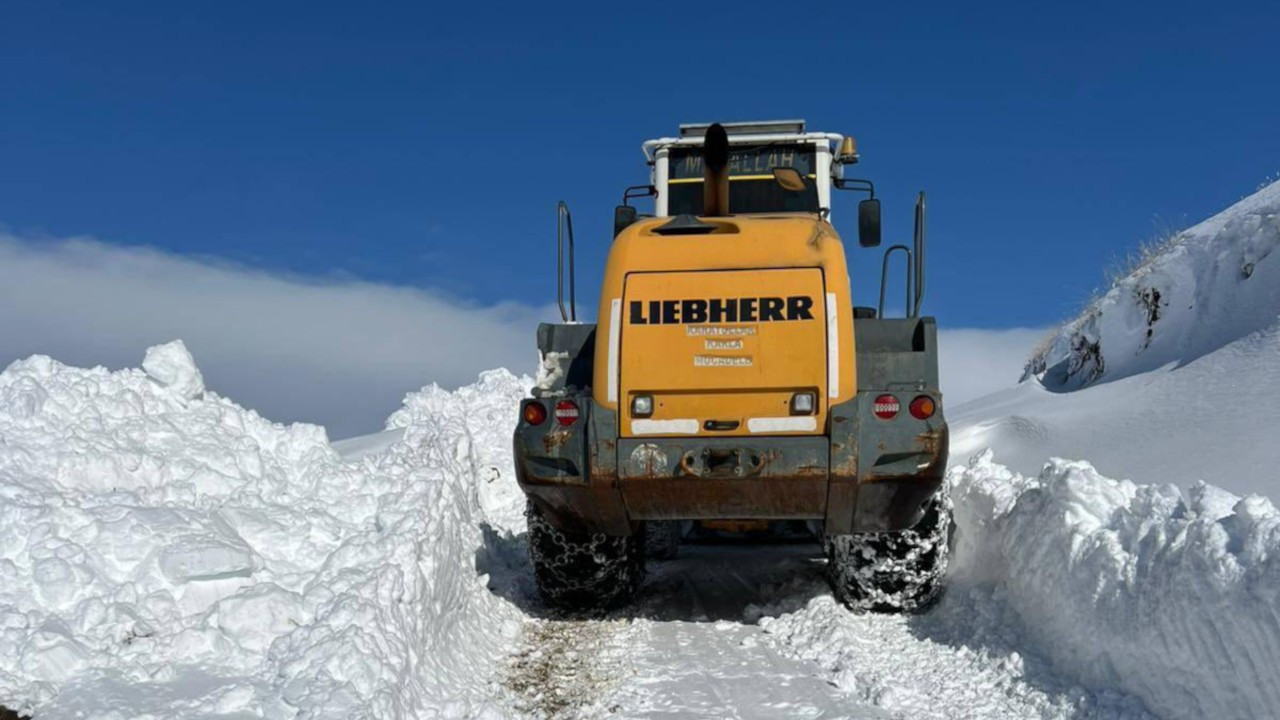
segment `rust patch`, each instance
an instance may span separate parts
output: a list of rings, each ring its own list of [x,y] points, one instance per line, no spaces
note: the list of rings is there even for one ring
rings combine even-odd
[[[552,430],[542,437],[542,441],[545,450],[548,455],[554,454],[559,448],[563,446],[569,441],[571,434],[569,430]]]
[[[946,444],[946,433],[945,428],[939,428],[926,431],[915,437],[916,441],[924,452],[931,454],[937,454],[942,447]]]
[[[833,453],[833,459],[834,463],[831,469],[831,473],[833,477],[856,477],[858,470],[858,459],[856,453],[842,453],[838,456]]]
[[[616,463],[608,456],[612,453],[613,443],[609,442],[607,452],[601,453],[602,447],[605,443],[592,443],[590,447],[588,484],[595,487],[610,488],[616,487],[618,480]]]

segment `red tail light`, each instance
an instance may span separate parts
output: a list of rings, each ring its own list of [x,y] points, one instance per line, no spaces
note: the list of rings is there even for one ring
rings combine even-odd
[[[918,396],[909,404],[909,410],[912,416],[922,420],[930,418],[936,411],[936,404],[932,397],[926,396]]]
[[[556,404],[554,415],[558,423],[563,426],[568,426],[575,422],[579,416],[579,409],[575,403],[567,400],[563,400]]]
[[[877,397],[874,402],[873,407],[873,412],[878,418],[885,419],[893,419],[900,412],[900,404],[896,396],[885,394]]]
[[[535,401],[527,403],[523,409],[523,418],[525,422],[531,425],[539,425],[547,419],[547,413],[546,409],[541,402]]]

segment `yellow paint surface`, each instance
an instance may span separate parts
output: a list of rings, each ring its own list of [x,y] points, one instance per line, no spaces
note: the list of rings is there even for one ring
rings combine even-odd
[[[699,431],[704,435],[747,434],[746,419],[753,417],[786,417],[791,393],[807,388],[819,393],[817,433],[824,432],[826,407],[853,397],[856,377],[851,295],[843,245],[832,226],[813,215],[797,213],[701,219],[718,227],[712,234],[665,236],[652,232],[671,218],[646,219],[626,229],[614,240],[606,265],[598,321],[593,391],[598,404],[619,409],[622,435],[630,436],[630,394],[639,391],[662,392],[652,419],[740,419],[741,427],[732,433]],[[813,320],[632,325],[628,299],[647,301],[750,297],[786,297],[799,294],[814,295]],[[751,357],[751,365],[694,365],[696,357]],[[834,397],[828,384],[829,338],[835,336],[836,383]],[[616,337],[616,377],[609,379],[611,337]],[[706,345],[708,340],[742,340],[742,348]],[[614,331],[611,317],[614,301],[619,302],[620,326]],[[833,297],[835,324],[827,323],[827,296]],[[734,326],[756,326],[734,336]],[[608,389],[612,383],[618,399],[610,399]]]
[[[827,390],[827,354],[825,296],[822,271],[816,268],[737,271],[657,273],[644,271],[627,275],[622,313],[621,358],[622,435],[632,436],[630,399],[639,392],[654,397],[653,420],[696,419],[700,427],[707,421],[738,422],[737,430],[711,432],[716,435],[748,434],[748,419],[789,417],[789,403],[794,392],[811,391],[818,397],[815,429],[808,434],[820,433],[825,425]],[[646,317],[666,299],[693,299],[697,302],[722,301],[733,304],[740,321],[661,323],[662,315]],[[761,299],[776,299],[774,303],[799,297],[807,303],[797,318],[764,320]],[[743,320],[742,298],[755,307],[756,320]],[[644,324],[636,324],[630,312],[635,308]],[[787,317],[785,305],[772,314]],[[674,318],[684,309],[676,305]]]

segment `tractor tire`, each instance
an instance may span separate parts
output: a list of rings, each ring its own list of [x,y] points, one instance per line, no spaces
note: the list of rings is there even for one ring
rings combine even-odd
[[[860,533],[829,537],[825,542],[828,562],[827,574],[836,597],[853,610],[862,612],[917,613],[928,609],[940,596],[944,586],[953,528],[952,505],[948,491],[944,486],[917,525],[909,530],[887,533]]]
[[[645,539],[646,551],[648,558],[661,561],[670,560],[677,557],[681,540],[682,528],[682,521],[647,521],[645,525]]]
[[[640,586],[645,574],[644,536],[641,532],[630,536],[612,536],[599,533],[576,533],[559,530],[550,524],[536,504],[531,501],[527,503],[528,543],[537,586],[544,601],[550,607],[572,611],[590,611],[610,609],[626,603]]]

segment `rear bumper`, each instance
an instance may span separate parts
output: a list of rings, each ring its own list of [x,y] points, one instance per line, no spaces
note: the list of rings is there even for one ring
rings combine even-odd
[[[617,442],[619,488],[629,516],[640,520],[695,519],[821,519],[825,517],[829,479],[829,441],[820,437],[765,437],[622,439]]]
[[[518,425],[514,440],[517,477],[524,492],[542,507],[550,521],[561,527],[619,535],[632,533],[638,521],[678,519],[796,519],[824,521],[827,534],[896,531],[914,526],[941,484],[947,458],[947,427],[940,413],[926,422],[907,417],[885,422],[870,414],[870,398],[859,398],[832,408],[828,436],[752,436],[716,438],[618,438],[615,413],[594,404],[588,396],[574,397],[583,413],[578,422],[566,429],[547,422],[539,426]]]

